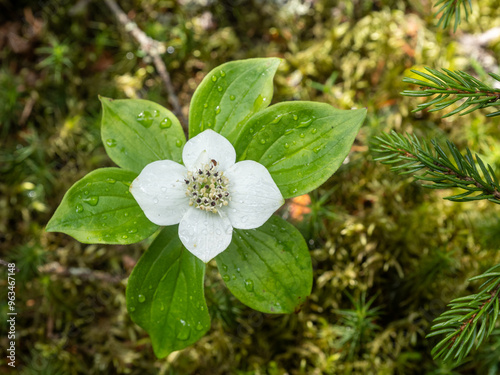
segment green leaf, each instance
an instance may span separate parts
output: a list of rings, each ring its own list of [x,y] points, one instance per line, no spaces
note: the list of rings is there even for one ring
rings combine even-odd
[[[263,164],[269,171],[284,197],[288,198],[307,193],[321,185],[336,171],[347,156],[366,115],[366,109],[350,110],[339,110],[327,104],[310,102],[284,102],[272,106],[255,115],[245,124],[241,135],[235,143],[238,160],[251,159]]]
[[[232,242],[228,248],[216,257],[217,264],[222,277],[229,289],[241,302],[254,309],[266,313],[292,313],[300,305],[304,303],[312,288],[312,267],[310,255],[305,241],[299,231],[292,225],[277,216],[272,216],[264,225],[259,228],[251,230],[234,230]]]
[[[173,351],[182,349],[194,343],[206,333],[210,327],[210,318],[204,296],[203,286],[205,270],[205,264],[189,252],[181,243],[178,236],[178,226],[170,226],[164,228],[139,260],[132,272],[128,282],[126,293],[127,307],[132,320],[149,333],[155,354],[159,358],[163,358]]]
[[[103,110],[101,135],[107,154],[120,167],[140,173],[147,164],[159,160],[171,160],[182,163],[182,148],[186,141],[183,130],[177,118],[168,110],[160,105],[150,101],[133,99],[116,100],[100,97]]]
[[[46,230],[50,232],[63,232],[84,243],[129,244],[138,242],[148,237],[157,230],[158,226],[149,221],[129,191],[129,185],[137,177],[137,173],[117,168],[104,168],[93,171],[74,184],[65,194],[60,205],[47,225]]]
[[[219,133],[232,142],[238,137],[241,131],[241,126],[255,113],[266,107],[270,104],[273,93],[273,78],[281,60],[277,58],[256,58],[225,63],[212,70],[203,80],[195,91],[191,101],[189,116],[189,134],[190,138],[209,128]]]

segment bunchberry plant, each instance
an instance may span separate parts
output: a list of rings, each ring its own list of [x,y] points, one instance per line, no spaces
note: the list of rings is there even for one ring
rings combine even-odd
[[[263,313],[290,313],[304,303],[312,288],[312,265],[306,242],[296,228],[274,213],[289,198],[310,192],[326,181],[338,168],[346,157],[366,114],[366,109],[338,110],[327,104],[296,101],[270,105],[273,91],[273,78],[281,60],[274,58],[228,62],[211,71],[200,84],[192,98],[189,115],[189,138],[187,142],[179,121],[171,112],[159,105],[145,100],[116,100],[102,98],[102,138],[108,155],[121,168],[103,168],[91,172],[70,188],[47,226],[47,231],[63,232],[84,243],[132,244],[155,234],[154,241],[139,260],[129,278],[127,288],[127,307],[132,320],[148,332],[156,355],[162,357],[194,343],[209,330],[210,320],[203,288],[206,263],[214,260],[227,287],[244,304]]]

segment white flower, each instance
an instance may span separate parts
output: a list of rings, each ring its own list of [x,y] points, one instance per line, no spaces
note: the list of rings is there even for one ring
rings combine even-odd
[[[269,218],[284,202],[283,196],[266,168],[255,161],[247,160],[235,163],[236,155],[233,145],[225,138],[212,130],[206,130],[188,141],[184,146],[182,157],[184,165],[168,160],[158,161],[148,164],[130,186],[130,191],[149,220],[161,226],[179,224],[179,235],[182,242],[189,251],[204,262],[209,261],[227,248],[231,241],[233,228],[244,229],[252,229],[262,226]]]

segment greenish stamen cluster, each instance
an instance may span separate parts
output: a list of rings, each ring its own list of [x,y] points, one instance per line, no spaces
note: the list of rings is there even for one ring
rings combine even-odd
[[[217,213],[219,208],[223,206],[227,206],[231,200],[230,194],[228,190],[229,181],[217,167],[217,163],[215,160],[211,160],[211,162],[207,164],[202,168],[195,171],[189,171],[185,180],[187,187],[186,192],[186,196],[190,198],[189,205],[205,211]]]

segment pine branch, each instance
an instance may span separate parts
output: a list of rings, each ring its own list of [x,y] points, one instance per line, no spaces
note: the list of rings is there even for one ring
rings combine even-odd
[[[402,136],[393,131],[376,138],[378,148],[373,150],[382,155],[374,159],[384,164],[393,164],[392,170],[404,174],[411,174],[425,169],[424,174],[414,175],[415,179],[425,181],[424,187],[435,189],[459,188],[466,192],[444,198],[452,201],[461,202],[473,201],[485,199],[500,205],[500,187],[498,179],[490,165],[485,165],[477,154],[474,159],[469,148],[465,155],[461,154],[456,146],[452,142],[447,141],[448,150],[452,157],[453,161],[448,156],[441,146],[435,140],[431,140],[432,146],[413,135]]]
[[[438,28],[442,23],[442,28],[445,30],[454,19],[454,33],[461,22],[461,10],[460,6],[462,6],[465,14],[465,19],[468,20],[469,11],[472,12],[471,0],[438,0],[434,6],[435,7],[441,6],[438,10],[434,15],[435,16],[442,12],[442,14],[437,24]],[[468,4],[469,9],[467,7]]]
[[[475,78],[469,74],[462,71],[451,71],[443,68],[444,73],[434,69],[426,67],[427,73],[415,70],[410,71],[426,80],[422,80],[408,77],[403,77],[403,82],[410,83],[420,86],[421,90],[406,90],[401,93],[402,95],[416,97],[428,97],[437,95],[435,98],[425,103],[419,104],[413,112],[419,111],[434,106],[429,112],[439,111],[463,99],[466,99],[458,108],[443,116],[443,118],[459,113],[461,116],[472,112],[478,109],[499,105],[500,95],[500,89],[491,87]],[[489,73],[491,77],[500,82],[500,76],[493,73]],[[500,115],[500,110],[486,115],[488,117]]]
[[[486,338],[487,339],[493,330],[500,314],[499,302],[500,290],[500,264],[491,268],[481,275],[468,279],[471,281],[482,279],[487,279],[479,288],[481,290],[476,294],[455,299],[448,305],[450,309],[446,311],[434,320],[434,324],[431,329],[431,333],[427,335],[427,338],[437,336],[446,335],[433,349],[431,353],[434,359],[440,358],[444,361],[452,361],[459,364],[470,352],[475,345],[476,350]]]

